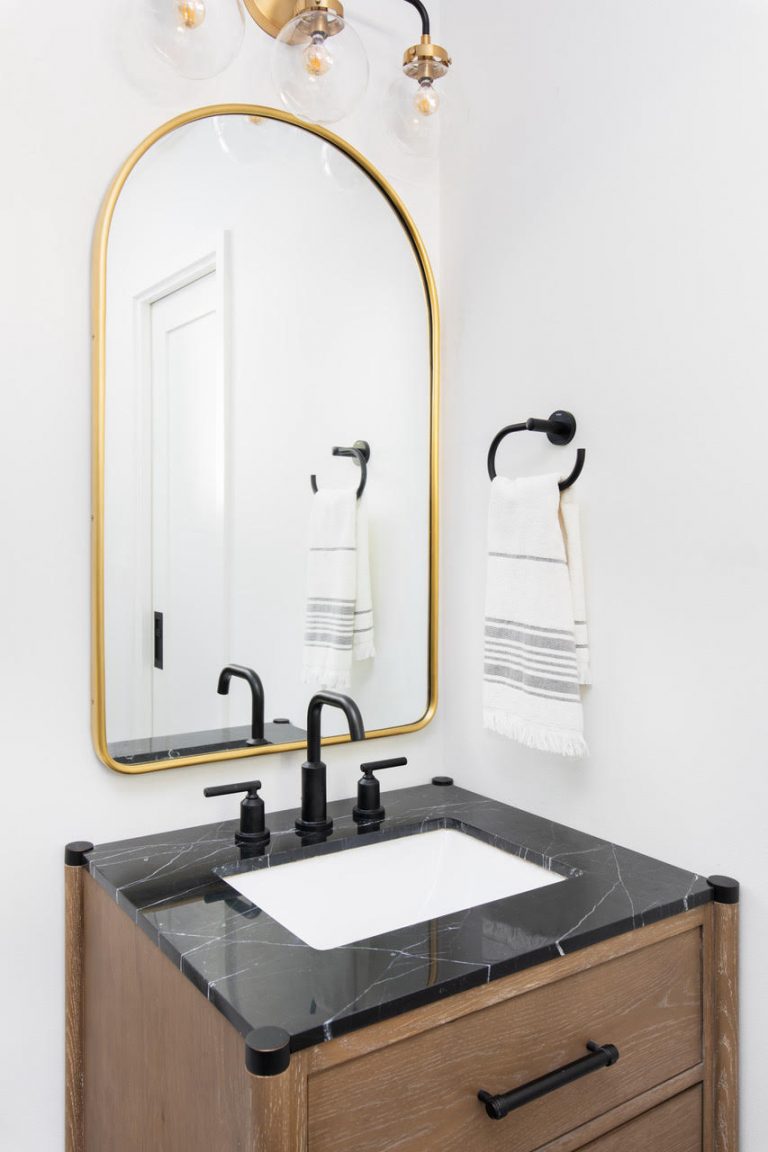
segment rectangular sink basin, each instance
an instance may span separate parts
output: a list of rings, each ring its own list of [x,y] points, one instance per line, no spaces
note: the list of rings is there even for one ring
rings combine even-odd
[[[456,830],[440,829],[225,877],[231,886],[314,949],[326,950],[562,881],[564,877]]]

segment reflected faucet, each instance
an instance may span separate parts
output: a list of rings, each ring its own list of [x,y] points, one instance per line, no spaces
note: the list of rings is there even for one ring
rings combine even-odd
[[[233,677],[240,678],[246,681],[250,687],[252,696],[251,738],[245,742],[250,746],[266,744],[264,735],[265,700],[262,682],[256,671],[248,667],[233,664],[225,667],[220,673],[217,690],[219,695],[228,695],[230,682]]]
[[[333,822],[327,815],[326,766],[321,760],[321,715],[324,704],[335,707],[344,712],[352,741],[359,741],[365,739],[365,731],[361,714],[355,702],[346,695],[325,691],[314,694],[309,703],[307,717],[307,760],[302,767],[301,816],[296,821],[296,830],[303,835],[327,835],[332,830]]]

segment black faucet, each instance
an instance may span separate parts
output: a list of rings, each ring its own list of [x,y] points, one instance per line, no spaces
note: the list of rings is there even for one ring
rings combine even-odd
[[[266,744],[264,736],[265,699],[262,682],[257,673],[249,667],[233,664],[225,667],[220,673],[217,690],[220,695],[228,695],[230,682],[233,677],[241,678],[249,684],[252,695],[252,705],[251,738],[245,742],[250,746]]]
[[[302,766],[301,816],[296,821],[296,830],[304,835],[327,835],[332,830],[333,821],[327,817],[326,766],[321,760],[321,715],[323,706],[327,704],[343,711],[348,723],[351,739],[358,742],[366,737],[362,717],[356,703],[349,697],[335,692],[318,692],[310,700],[307,716],[307,760]]]

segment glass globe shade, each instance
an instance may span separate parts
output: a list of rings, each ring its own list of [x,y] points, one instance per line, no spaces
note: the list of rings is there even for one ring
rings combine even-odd
[[[182,75],[191,79],[206,79],[219,74],[234,60],[243,40],[245,24],[240,0],[144,0],[149,20],[150,36],[154,48],[167,63]]]
[[[388,127],[402,148],[412,156],[428,159],[434,158],[439,150],[441,133],[451,108],[450,94],[446,94],[445,82],[441,79],[431,83],[421,83],[402,74],[391,85],[387,100],[386,110]]]
[[[369,67],[363,43],[352,27],[332,9],[318,17],[317,11],[300,13],[284,26],[275,40],[272,62],[273,79],[285,107],[299,117],[318,123],[332,123],[341,119],[349,113],[364,94],[368,83]]]

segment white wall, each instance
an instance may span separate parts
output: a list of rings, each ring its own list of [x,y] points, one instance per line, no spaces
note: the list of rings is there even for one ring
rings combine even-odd
[[[444,163],[442,212],[443,319],[447,350],[444,378],[444,666],[441,729],[459,778],[493,795],[704,873],[730,872],[743,882],[743,1152],[768,1148],[768,1102],[762,1081],[768,1017],[767,764],[768,729],[766,467],[762,438],[768,423],[768,5],[754,0],[513,0],[492,15],[505,49],[488,62],[488,30],[472,7],[445,0],[441,30],[462,75],[469,111]],[[484,454],[497,428],[530,415],[545,416],[558,406],[574,410],[588,460],[574,494],[583,508],[594,679],[585,710],[591,759],[579,765],[525,750],[480,729],[485,512],[489,493]],[[498,471],[570,468],[574,449],[547,447],[543,437],[518,436],[504,443]]]
[[[218,101],[278,102],[267,72],[270,41],[254,26],[248,28],[241,58],[213,82],[164,82],[154,98],[132,81],[140,66],[114,40],[130,31],[130,6],[116,0],[85,0],[77,5],[35,7],[23,0],[5,0],[0,9],[3,156],[0,189],[0,239],[4,268],[0,305],[3,395],[0,425],[0,606],[0,762],[2,766],[6,881],[2,908],[3,1038],[0,1054],[0,1147],[8,1152],[54,1152],[63,1147],[63,844],[78,837],[99,841],[222,818],[233,812],[232,804],[202,799],[202,786],[233,778],[227,765],[127,777],[100,766],[91,748],[89,729],[89,459],[90,454],[89,249],[99,202],[114,172],[137,142],[158,124],[187,108]],[[436,180],[399,163],[381,137],[375,110],[414,28],[414,14],[402,3],[372,8],[360,0],[347,6],[365,38],[372,64],[371,88],[362,110],[339,130],[395,178],[433,250],[436,244]],[[262,758],[258,763],[268,809],[292,806],[298,801],[300,755]],[[397,740],[396,749],[413,757],[410,767],[391,772],[390,787],[428,778],[428,752],[438,744],[434,725],[415,737]],[[353,795],[360,749],[336,748],[328,759],[332,796]],[[367,759],[393,753],[391,742],[365,746]]]
[[[732,872],[744,882],[744,1152],[763,1152],[768,1136],[760,1054],[768,1025],[762,951],[767,945],[765,827],[766,666],[760,648],[766,629],[761,431],[766,422],[767,264],[768,8],[757,0],[580,0],[507,0],[492,16],[505,48],[489,61],[487,27],[460,0],[441,0],[440,38],[453,52],[470,109],[443,172],[444,436],[443,695],[438,720],[421,734],[366,749],[366,756],[405,751],[412,764],[390,776],[390,787],[422,780],[443,765],[461,782],[698,870]],[[66,8],[5,0],[0,15],[4,160],[0,225],[5,267],[0,325],[5,387],[0,425],[1,627],[0,738],[8,831],[3,917],[5,998],[0,1146],[16,1152],[61,1148],[63,1103],[62,845],[75,837],[103,840],[225,816],[232,806],[202,799],[203,784],[228,780],[227,767],[124,777],[96,762],[88,735],[89,489],[88,248],[97,205],[108,180],[132,146],[160,121],[188,107],[218,100],[275,100],[265,73],[269,43],[250,27],[242,59],[218,81],[168,87],[154,99],[128,81],[112,40],[126,13],[118,0],[91,0]],[[589,459],[578,489],[585,520],[595,679],[586,716],[593,757],[582,765],[559,763],[482,733],[479,722],[484,519],[488,492],[483,462],[489,439],[502,423],[562,405],[574,409]],[[393,176],[437,255],[436,188],[397,163],[374,122],[375,92],[412,32],[412,13],[395,3],[375,8],[350,2],[373,49],[374,89],[360,115],[339,129]],[[299,755],[259,760],[270,809],[296,803]],[[353,747],[329,755],[332,796],[350,795],[359,757]],[[554,460],[541,444],[515,442],[498,457],[504,472]]]

